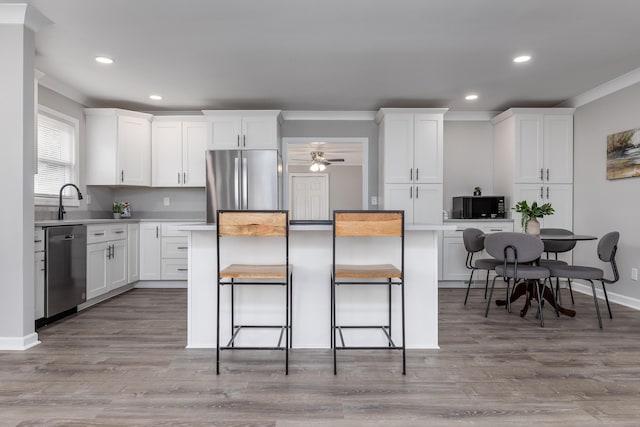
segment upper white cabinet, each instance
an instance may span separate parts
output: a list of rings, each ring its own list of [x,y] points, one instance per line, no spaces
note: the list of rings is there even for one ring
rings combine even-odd
[[[405,221],[410,224],[431,223],[438,223],[442,222],[443,193],[443,117],[447,109],[403,109],[385,108],[378,111],[377,118],[379,125],[379,200],[383,209],[396,209],[405,210]]]
[[[513,116],[508,116],[505,120],[513,120],[514,131],[513,140],[515,155],[514,183],[573,183],[573,114],[560,111],[554,112],[529,112],[532,110],[513,109],[505,112]],[[495,119],[499,120],[501,115]]]
[[[207,148],[208,134],[208,128],[207,123],[203,117],[196,117],[187,119],[176,117],[165,117],[161,116],[154,119],[152,126],[152,186],[157,187],[205,187],[205,152]]]
[[[207,117],[210,127],[208,149],[214,150],[229,149],[280,149],[280,134],[281,110],[204,110],[203,112]]]
[[[86,185],[116,185],[149,186],[151,181],[151,115],[131,111],[116,109],[85,109],[86,123]]]

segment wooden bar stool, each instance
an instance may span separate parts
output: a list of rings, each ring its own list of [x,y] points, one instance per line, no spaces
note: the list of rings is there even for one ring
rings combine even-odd
[[[216,339],[217,343],[216,358],[216,373],[219,374],[220,358],[220,350],[283,350],[285,354],[285,374],[288,374],[289,351],[291,347],[292,313],[291,305],[292,297],[292,267],[289,263],[289,230],[288,211],[230,211],[218,210],[217,215],[217,324]],[[234,295],[235,287],[248,285],[271,286],[279,286],[284,288],[285,292],[284,317],[284,324],[236,324]],[[243,237],[250,238],[267,237],[280,238],[285,246],[283,264],[246,264],[234,263],[222,268],[220,263],[221,245],[221,238],[227,237]],[[279,339],[275,346],[237,346],[235,342],[242,329],[280,329]],[[222,286],[231,286],[231,337],[226,345],[220,346],[220,298]],[[251,253],[251,240],[243,243],[241,256]],[[252,257],[261,258],[257,255],[251,254]]]
[[[402,351],[402,374],[406,375],[405,320],[404,283],[404,211],[334,211],[333,228],[333,258],[331,280],[331,327],[334,368],[334,374],[337,374],[337,350],[349,349],[354,350],[376,350],[381,349]],[[336,319],[337,293],[337,286],[387,286],[387,319],[384,325],[352,325],[338,324]],[[400,248],[400,269],[392,264],[338,264],[336,258],[336,244],[340,241],[340,247],[347,246],[349,238],[370,238],[373,237],[397,237]],[[342,331],[347,329],[378,329],[382,331],[388,342],[387,346],[346,346]],[[399,286],[400,290],[401,314],[401,344],[396,344],[392,338],[392,286]],[[340,336],[340,345],[337,344],[337,336]],[[379,252],[376,257],[380,257]],[[375,245],[370,247],[374,249]]]

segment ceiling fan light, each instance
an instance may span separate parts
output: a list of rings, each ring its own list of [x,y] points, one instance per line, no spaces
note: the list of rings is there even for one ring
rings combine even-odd
[[[320,169],[319,164],[315,162],[313,162],[310,167],[310,171],[315,172],[319,171]]]
[[[319,164],[318,165],[319,171],[324,171],[326,168],[327,167],[323,164],[321,163]]]

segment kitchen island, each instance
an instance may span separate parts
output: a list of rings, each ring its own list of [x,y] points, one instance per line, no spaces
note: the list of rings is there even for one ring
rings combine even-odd
[[[290,225],[289,261],[293,266],[293,293],[292,297],[293,319],[293,348],[330,348],[330,275],[332,259],[332,226],[324,224]],[[405,276],[406,344],[408,349],[438,349],[438,231],[455,230],[455,225],[407,225],[405,236]],[[175,225],[177,230],[189,232],[188,267],[188,329],[187,348],[216,348],[216,285],[217,269],[216,226],[212,224]],[[377,322],[385,318],[386,286],[379,289],[341,289],[338,317],[345,323],[356,320]],[[236,318],[242,321],[277,321],[282,319],[284,294],[272,289],[244,289],[236,290]],[[355,244],[354,249],[341,254],[343,261],[358,263],[376,263],[395,255],[399,261],[399,250],[390,254],[389,246],[374,247],[374,255],[361,256],[366,249],[370,255],[373,242],[367,238]],[[254,262],[250,254],[240,250],[241,241],[222,241],[226,244],[221,251],[221,262],[223,266],[240,259],[246,263]],[[262,262],[281,262],[283,253],[274,249],[274,241],[267,238],[254,238],[252,248],[260,252]],[[229,286],[222,288],[221,305],[221,342],[226,343],[230,336]],[[393,325],[392,336],[396,342],[400,342],[400,317],[399,290],[394,288],[392,309]],[[366,332],[360,331],[357,336],[346,337],[353,346],[367,340],[378,345],[387,341],[381,336],[367,336]],[[247,337],[255,345],[270,345],[278,338],[262,330],[260,334]]]

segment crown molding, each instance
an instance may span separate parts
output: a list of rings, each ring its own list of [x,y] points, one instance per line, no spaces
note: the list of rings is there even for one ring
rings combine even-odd
[[[490,121],[492,118],[501,113],[500,111],[447,111],[444,116],[444,121]]]
[[[376,111],[282,111],[282,116],[285,121],[291,120],[292,121],[296,120],[315,121],[317,120],[328,121],[336,120],[334,121],[375,121]]]
[[[36,32],[42,28],[53,23],[52,21],[45,16],[37,9],[32,6],[25,3],[12,3],[8,4],[0,4],[0,24],[11,24],[24,25],[33,31]]]
[[[574,97],[568,99],[558,105],[558,107],[570,107],[577,108],[597,100],[618,91],[640,82],[640,67],[628,73],[613,79],[583,93]]]

